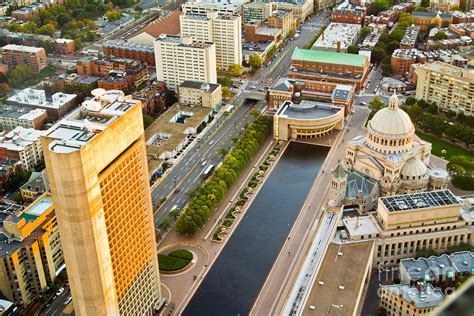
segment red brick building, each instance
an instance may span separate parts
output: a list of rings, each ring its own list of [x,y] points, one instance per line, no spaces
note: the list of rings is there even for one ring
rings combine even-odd
[[[53,48],[55,52],[56,53],[62,55],[68,55],[73,54],[76,49],[74,40],[61,38],[59,39],[55,39],[53,42]]]
[[[350,9],[350,10],[345,9],[337,10],[339,9],[334,9],[331,14],[331,22],[343,23],[356,24],[362,24],[364,21],[364,15],[365,15],[363,11],[359,10]]]
[[[144,45],[129,43],[124,41],[114,40],[113,41],[109,41],[103,44],[103,54],[108,57],[123,58],[131,59],[146,63],[150,66],[155,67],[155,60],[154,51],[153,47]]]
[[[8,65],[9,69],[13,69],[18,66],[27,66],[31,68],[34,72],[39,72],[44,69],[47,65],[47,59],[45,50],[42,48],[10,44],[2,47],[2,54],[3,62]]]
[[[245,40],[248,42],[273,42],[271,41],[278,42],[282,35],[282,29],[278,28],[271,28],[263,26],[261,22],[255,22],[257,23],[248,24],[244,25],[245,35]]]

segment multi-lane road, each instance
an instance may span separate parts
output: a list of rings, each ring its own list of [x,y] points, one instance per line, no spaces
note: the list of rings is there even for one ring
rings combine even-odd
[[[203,181],[202,174],[205,169],[211,165],[217,166],[222,160],[221,149],[231,148],[233,144],[233,138],[238,136],[243,126],[254,118],[247,114],[252,107],[253,103],[244,102],[249,95],[256,94],[263,96],[264,92],[254,88],[264,78],[273,81],[287,72],[290,66],[292,53],[295,48],[301,48],[313,38],[324,24],[330,23],[327,19],[327,13],[322,13],[309,20],[300,30],[300,35],[297,39],[288,41],[281,51],[276,55],[274,60],[265,66],[259,73],[254,80],[244,84],[244,91],[232,102],[236,105],[235,112],[228,117],[224,115],[218,116],[210,127],[203,134],[198,136],[196,142],[192,148],[180,158],[162,181],[152,192],[152,202],[156,206],[165,199],[155,216],[155,224],[157,228],[164,216],[174,209],[181,209],[189,202],[189,193]],[[265,102],[258,102],[256,106],[261,111],[265,106]]]

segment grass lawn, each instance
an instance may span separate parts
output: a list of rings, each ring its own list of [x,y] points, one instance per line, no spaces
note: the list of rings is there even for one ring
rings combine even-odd
[[[177,249],[179,250],[175,250],[168,254],[168,256],[184,259],[190,261],[193,259],[193,254],[189,251],[185,249]]]
[[[166,255],[160,254],[158,254],[159,268],[162,271],[174,271],[179,270],[187,266],[190,262],[190,260],[183,259]]]
[[[470,156],[474,155],[474,152],[466,150],[444,141],[421,132],[416,132],[417,136],[418,136],[425,141],[432,143],[432,152],[435,156],[442,157],[441,151],[444,149],[446,152],[445,159],[449,161],[453,155],[454,156],[461,155]]]
[[[183,249],[178,249],[171,252],[167,255],[162,254],[158,254],[159,269],[163,271],[176,271],[182,269],[187,266],[191,261],[194,255],[190,251]]]

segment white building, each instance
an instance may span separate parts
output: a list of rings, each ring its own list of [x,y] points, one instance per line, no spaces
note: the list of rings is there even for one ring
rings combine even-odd
[[[21,127],[18,127],[13,130],[3,135],[0,135],[0,153],[8,157],[20,160],[22,163],[25,169],[31,169],[33,168],[43,161],[43,153],[40,138],[46,132],[33,129],[29,129]]]
[[[197,0],[184,3],[181,7],[183,14],[206,14],[209,12],[230,13],[231,14],[241,15],[242,11],[242,6],[246,3],[251,1],[249,0],[229,0],[225,1],[217,0]]]
[[[162,34],[154,41],[157,80],[165,82],[169,88],[174,89],[186,80],[210,83],[217,83],[216,58],[216,45],[211,42],[203,42],[195,41],[190,37],[182,36],[184,37],[166,35]]]
[[[348,46],[353,45],[357,42],[361,27],[361,25],[356,24],[334,23],[330,23],[326,29],[323,33],[313,45],[311,49],[316,50],[320,50],[338,52],[346,52]]]
[[[452,110],[458,112],[462,112],[466,115],[474,115],[474,70],[470,69],[464,69],[442,62],[433,62],[435,63],[421,65],[417,71],[418,78],[417,81],[416,98],[431,102],[435,102],[441,110],[446,111]]]
[[[45,90],[42,90],[30,88],[26,88],[6,100],[7,104],[39,109],[43,109],[47,111],[48,115],[58,118],[70,112],[76,104],[75,103],[77,95],[58,92],[50,96],[47,96]]]
[[[236,15],[224,14],[216,12],[209,12],[206,14],[189,14],[180,16],[180,22],[181,36],[186,36],[193,37],[194,40],[206,42],[214,42],[216,46],[216,64],[218,69],[225,70],[232,64],[237,64],[241,65],[242,61],[242,38],[241,17]]]
[[[27,128],[41,129],[43,126],[43,124],[47,117],[47,112],[43,109],[33,109],[24,107],[20,107],[8,105],[0,106],[0,129],[11,130],[19,126]]]

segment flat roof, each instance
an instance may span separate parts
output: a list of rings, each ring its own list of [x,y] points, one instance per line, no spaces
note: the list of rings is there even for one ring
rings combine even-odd
[[[181,87],[194,89],[207,90],[211,92],[212,92],[219,88],[220,86],[220,84],[207,83],[198,81],[185,80],[178,86]]]
[[[375,220],[372,215],[367,215],[365,216],[347,217],[343,218],[343,222],[348,232],[351,237],[364,236],[371,235],[374,239],[381,231]]]
[[[44,51],[44,48],[38,47],[27,46],[11,44],[9,44],[7,45],[2,47],[2,50],[8,50],[25,52],[32,53],[36,53],[42,51]]]
[[[308,120],[314,120],[326,118],[335,115],[339,112],[343,110],[341,107],[334,106],[331,104],[326,103],[304,100],[297,104],[290,101],[285,101],[280,108],[276,114],[276,116],[281,117],[293,119]]]
[[[298,48],[293,51],[292,60],[300,60],[312,62],[317,62],[333,64],[348,65],[352,66],[361,67],[365,65],[366,61],[366,57],[361,55],[351,54],[336,52],[324,51],[316,50],[298,49]]]
[[[4,106],[0,106],[0,116],[25,120],[33,120],[45,114],[47,110],[41,109],[33,109],[25,107],[18,106],[12,105],[2,105]]]
[[[426,308],[430,308],[435,307],[439,305],[444,301],[444,297],[441,290],[434,288],[431,284],[427,283],[424,290],[419,290],[416,286],[412,286],[405,284],[382,285],[382,287],[396,296],[400,296],[403,300],[416,307],[421,309]]]
[[[380,199],[385,207],[389,212],[403,211],[426,208],[442,206],[456,205],[460,205],[460,203],[450,190],[443,190],[439,191],[435,191],[416,193],[404,195],[391,196],[381,197]]]
[[[208,115],[212,112],[213,108],[200,106],[190,107],[182,104],[176,103],[168,109],[145,130],[145,136],[147,145],[148,163],[150,174],[160,167],[163,162],[168,159],[172,159],[171,154],[183,143],[187,136],[195,134],[197,128]]]
[[[70,102],[74,101],[77,96],[76,94],[69,94],[61,92],[54,93],[50,98],[46,96],[46,91],[44,90],[29,88],[25,88],[7,99],[7,103],[11,103],[20,104],[30,107],[34,107],[34,106],[58,109]]]
[[[344,244],[337,244],[331,243],[328,248],[320,269],[312,288],[302,314],[306,316],[335,315],[352,315],[356,314],[356,309],[357,301],[364,285],[363,281],[367,272],[367,265],[370,260],[370,256],[373,246],[373,241]],[[334,308],[335,304],[340,308]],[[309,308],[314,305],[314,309]],[[341,257],[338,253],[342,253]],[[320,282],[324,283],[322,286]],[[340,286],[344,287],[342,290]]]
[[[77,109],[57,123],[47,131],[45,136],[56,140],[50,143],[49,148],[51,151],[59,153],[69,153],[78,150],[106,128],[140,101],[134,100],[129,96],[125,96],[123,92],[119,90],[112,90],[96,89],[92,91],[94,98],[88,99],[83,102],[81,107]]]
[[[330,23],[327,27],[324,32],[324,36],[320,36],[313,45],[311,49],[336,49],[339,41],[341,49],[345,50],[348,46],[354,43],[359,34],[361,28],[360,24],[333,23]]]
[[[438,256],[432,256],[428,258],[421,257],[417,259],[412,258],[406,259],[402,259],[400,262],[400,267],[407,271],[409,279],[414,281],[421,280],[427,281],[436,278],[436,277],[445,275],[450,278],[454,276],[455,273],[463,273],[474,274],[474,252],[468,251],[463,251],[461,252],[456,252],[449,255],[445,254]]]

